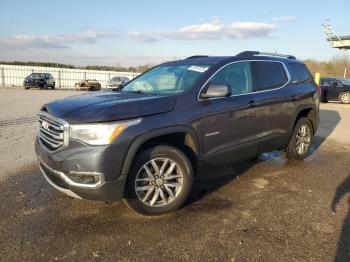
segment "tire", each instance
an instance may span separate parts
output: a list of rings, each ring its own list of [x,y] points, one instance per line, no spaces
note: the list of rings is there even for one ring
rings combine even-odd
[[[190,161],[183,152],[176,148],[169,146],[160,145],[155,147],[150,148],[143,151],[137,155],[128,177],[126,188],[126,193],[124,201],[129,208],[138,213],[145,215],[158,215],[174,211],[181,207],[186,200],[191,190],[193,182],[193,170]],[[159,172],[154,167],[155,164]]]
[[[302,117],[297,122],[294,128],[289,144],[286,149],[286,155],[287,159],[292,160],[304,160],[308,155],[310,151],[311,146],[314,133],[313,126],[311,122],[308,118]],[[302,128],[306,128],[307,134],[303,135],[303,131]],[[302,139],[304,141],[300,142]]]
[[[339,96],[339,101],[340,99],[341,103],[345,104],[349,104],[350,102],[350,92],[344,92],[346,93],[341,93]]]
[[[53,83],[53,86],[52,84],[51,89],[55,89],[55,83]]]

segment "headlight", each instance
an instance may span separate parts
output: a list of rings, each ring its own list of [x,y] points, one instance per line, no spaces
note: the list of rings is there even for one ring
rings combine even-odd
[[[139,124],[143,120],[140,118],[138,119],[134,119],[129,121],[121,122],[110,123],[92,124],[79,124],[70,126],[70,138],[78,140],[91,145],[106,145],[111,143],[122,131],[131,126]]]

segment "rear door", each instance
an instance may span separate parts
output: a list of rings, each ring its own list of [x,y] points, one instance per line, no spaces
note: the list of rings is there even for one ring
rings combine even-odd
[[[203,138],[204,157],[207,162],[218,164],[227,164],[252,157],[256,157],[258,146],[256,141],[259,136],[260,129],[258,109],[251,106],[251,104],[254,99],[254,94],[252,94],[252,74],[249,62],[236,62],[226,66],[217,72],[208,83],[206,87],[210,85],[226,85],[231,88],[232,96],[228,97],[212,99],[200,99],[199,104],[201,109]]]
[[[253,87],[256,103],[260,109],[256,124],[260,126],[261,130],[260,135],[260,143],[259,153],[282,148],[284,147],[288,140],[288,136],[290,125],[290,121],[291,117],[295,111],[295,108],[290,98],[293,94],[285,88],[290,82],[290,76],[283,62],[267,60],[269,61],[252,61],[253,81]]]

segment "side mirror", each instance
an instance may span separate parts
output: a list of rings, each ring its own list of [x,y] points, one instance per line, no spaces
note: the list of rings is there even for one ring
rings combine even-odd
[[[226,97],[230,95],[231,95],[230,88],[226,85],[211,85],[207,88],[206,92],[202,93],[201,96],[203,98],[213,98],[222,97]]]

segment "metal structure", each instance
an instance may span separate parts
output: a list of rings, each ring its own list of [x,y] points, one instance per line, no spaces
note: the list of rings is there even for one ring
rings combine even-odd
[[[333,29],[330,22],[330,19],[327,19],[322,25],[325,34],[327,38],[326,38],[332,48],[336,48],[343,51],[344,53],[346,50],[350,50],[350,35],[346,36],[338,36]],[[346,78],[347,73],[347,69],[345,66],[344,71],[344,78]]]
[[[344,50],[350,50],[350,35],[346,36],[338,36],[335,32],[332,27],[329,19],[327,19],[322,25],[325,34],[327,38],[327,40],[332,48],[336,48]]]

